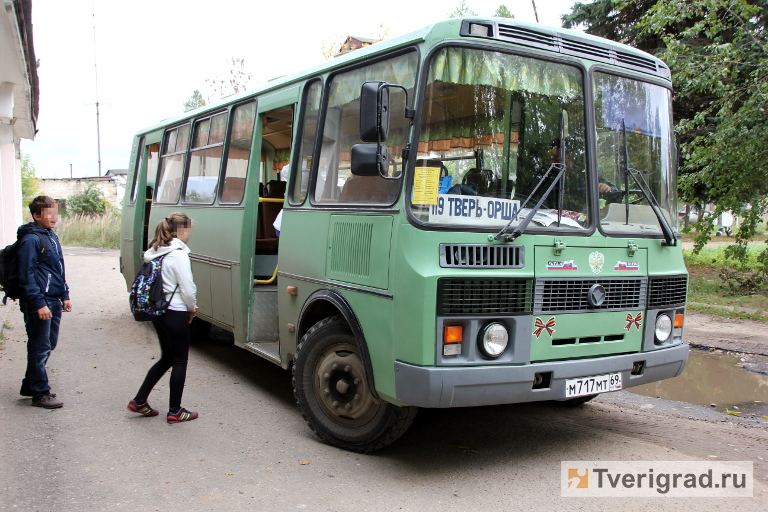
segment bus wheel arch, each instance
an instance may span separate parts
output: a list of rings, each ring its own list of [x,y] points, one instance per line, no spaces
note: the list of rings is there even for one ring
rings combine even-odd
[[[297,348],[292,369],[292,380],[295,398],[305,420],[318,437],[329,444],[353,451],[366,453],[380,449],[394,442],[406,431],[414,419],[417,409],[413,407],[400,407],[374,398],[364,376],[365,368],[355,336],[342,313],[322,319],[311,327],[302,338]]]
[[[360,322],[349,304],[343,296],[334,290],[323,289],[315,292],[307,299],[303,306],[299,316],[296,337],[298,350],[298,344],[311,328],[324,319],[340,314],[351,330],[360,351],[360,355],[364,365],[367,384],[375,398],[379,398],[375,387],[375,383],[370,355]]]

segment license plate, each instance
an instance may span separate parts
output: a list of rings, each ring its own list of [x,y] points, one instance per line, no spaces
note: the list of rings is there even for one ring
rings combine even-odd
[[[622,390],[622,380],[621,373],[613,373],[597,376],[586,377],[575,379],[566,380],[565,384],[566,398],[597,394],[611,391]]]

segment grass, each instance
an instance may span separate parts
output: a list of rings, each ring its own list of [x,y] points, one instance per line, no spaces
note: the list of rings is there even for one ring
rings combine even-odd
[[[86,216],[82,215],[61,217],[56,231],[62,245],[114,249],[119,249],[120,239],[120,216],[108,214],[101,216]]]
[[[688,301],[698,303],[720,306],[727,306],[749,308],[768,312],[768,296],[765,290],[746,295],[733,294],[720,276],[721,269],[730,268],[736,268],[743,271],[754,269],[757,263],[757,256],[764,248],[762,244],[757,244],[748,248],[749,259],[748,263],[742,267],[735,261],[725,257],[725,247],[705,247],[700,253],[695,254],[689,249],[684,250],[684,258],[690,274],[689,281]],[[757,315],[704,306],[689,305],[690,310],[737,318],[744,318],[768,321],[768,318]]]

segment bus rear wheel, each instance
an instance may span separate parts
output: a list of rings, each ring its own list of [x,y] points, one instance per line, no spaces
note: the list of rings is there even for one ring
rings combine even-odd
[[[293,379],[294,394],[303,417],[316,435],[326,443],[357,452],[371,452],[382,448],[394,442],[406,431],[414,419],[417,409],[413,407],[400,407],[376,399],[369,388],[364,364],[354,336],[341,315],[336,315],[325,319],[314,325],[301,339],[294,358]]]

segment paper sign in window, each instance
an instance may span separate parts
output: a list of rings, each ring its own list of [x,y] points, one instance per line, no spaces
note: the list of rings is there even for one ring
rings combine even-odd
[[[412,204],[433,205],[437,204],[440,168],[438,167],[416,167],[414,177],[414,187],[412,200]]]

